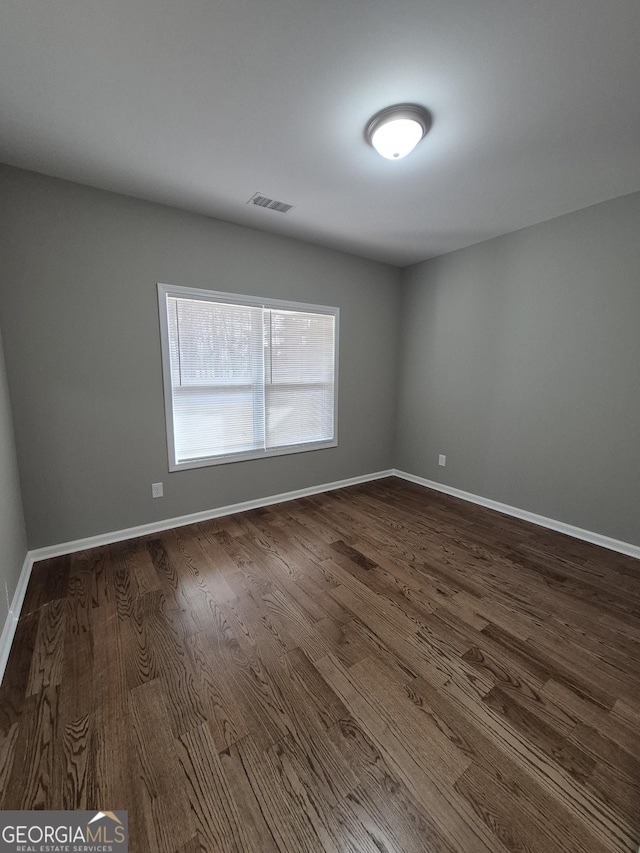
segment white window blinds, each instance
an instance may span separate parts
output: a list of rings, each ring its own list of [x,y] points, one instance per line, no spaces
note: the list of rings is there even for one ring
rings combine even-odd
[[[272,301],[259,302],[229,295],[159,285],[159,291],[170,468],[190,467],[335,445],[337,309],[295,305]]]

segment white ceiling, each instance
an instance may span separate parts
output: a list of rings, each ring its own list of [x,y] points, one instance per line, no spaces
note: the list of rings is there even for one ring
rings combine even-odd
[[[0,0],[0,161],[341,249],[401,266],[640,189],[640,0],[252,0]],[[384,161],[363,139],[364,124],[381,107],[408,101],[426,105],[433,113],[434,127],[412,155],[401,161]],[[297,206],[288,215],[248,206],[246,202],[256,191]]]

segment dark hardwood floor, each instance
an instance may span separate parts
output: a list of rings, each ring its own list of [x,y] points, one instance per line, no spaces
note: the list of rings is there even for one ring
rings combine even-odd
[[[38,563],[34,568],[0,695],[0,806],[5,809],[128,809],[132,853],[212,851],[391,851],[585,853],[637,851],[640,834],[640,562],[395,479],[388,479]]]

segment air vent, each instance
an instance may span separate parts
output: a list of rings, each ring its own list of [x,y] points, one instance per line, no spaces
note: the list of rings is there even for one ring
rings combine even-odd
[[[286,213],[294,207],[294,205],[275,200],[256,192],[253,197],[247,203],[279,212]]]

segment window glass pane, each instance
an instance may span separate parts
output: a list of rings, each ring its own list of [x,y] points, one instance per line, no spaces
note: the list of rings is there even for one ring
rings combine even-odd
[[[263,387],[247,385],[219,387],[211,386],[187,387],[174,389],[173,407],[174,417],[174,435],[177,462],[216,455],[261,449],[264,443],[263,424]]]
[[[315,383],[311,384],[286,384],[266,386],[266,407],[267,427],[266,431],[267,447],[271,448],[302,443],[315,442],[332,439],[334,423],[334,394],[333,383]]]
[[[167,297],[170,360],[173,397],[173,422],[176,459],[177,463],[203,457],[261,449],[264,445],[263,337],[261,308],[223,304],[184,298]]]
[[[320,314],[271,310],[271,380],[275,383],[288,382],[333,381],[334,359],[334,316]]]
[[[335,350],[335,317],[331,315],[271,309],[268,313],[269,344],[266,349],[268,364],[265,392],[266,416],[266,446],[270,448],[332,439],[334,428],[334,372]]]
[[[172,366],[172,376],[175,384],[183,386],[225,382],[236,380],[261,381],[262,369],[262,309],[257,307],[230,305],[206,301],[169,297],[168,301],[170,314],[175,312],[176,320],[169,328],[170,337],[176,336],[171,346]]]

